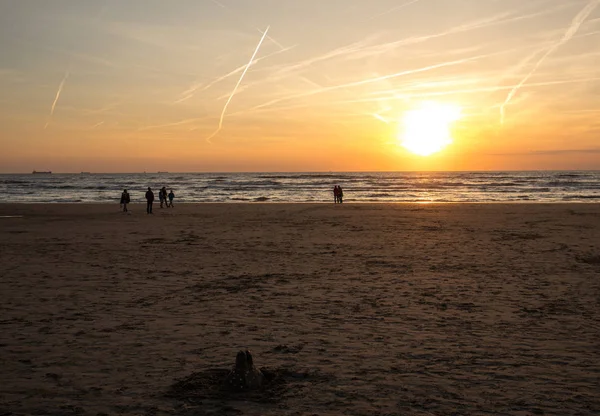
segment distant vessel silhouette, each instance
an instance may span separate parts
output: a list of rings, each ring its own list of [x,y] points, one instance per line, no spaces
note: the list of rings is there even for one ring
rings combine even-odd
[[[90,174],[90,172],[88,171],[83,171],[79,174]]]
[[[53,172],[49,171],[37,171],[35,170],[31,173],[34,174],[50,174]]]
[[[156,173],[161,174],[166,174],[170,172],[165,171],[159,171]]]

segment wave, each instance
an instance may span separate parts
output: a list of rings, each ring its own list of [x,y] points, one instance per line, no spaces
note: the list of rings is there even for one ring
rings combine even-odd
[[[384,193],[374,193],[376,194],[371,194],[367,195],[367,198],[386,198],[394,196],[392,195],[394,194]]]
[[[558,178],[571,178],[584,177],[589,175],[582,173],[562,173],[555,176]]]
[[[351,173],[302,173],[212,174],[200,173],[161,177],[161,181],[172,182],[179,201],[192,202],[329,202],[333,185],[340,184],[346,193],[346,202],[391,202],[446,201],[459,202],[511,201],[548,202],[598,200],[600,193],[600,172],[572,172],[450,172],[426,173],[413,172]],[[47,178],[31,178],[30,174],[16,175],[0,175],[0,192],[11,196],[11,202],[112,202],[122,189],[129,189],[134,201],[142,202],[148,183],[152,184],[154,175],[142,174],[53,175]]]
[[[600,195],[571,195],[567,196],[565,196],[564,195],[563,200],[569,200],[588,199],[600,199]]]

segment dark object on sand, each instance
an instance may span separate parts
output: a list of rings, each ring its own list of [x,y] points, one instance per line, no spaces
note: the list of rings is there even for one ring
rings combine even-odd
[[[165,394],[170,397],[182,400],[189,404],[202,404],[205,400],[214,401],[220,401],[233,399],[261,403],[274,403],[279,401],[295,386],[299,388],[305,388],[308,384],[329,382],[334,378],[330,375],[321,373],[317,371],[299,371],[289,368],[279,368],[271,369],[263,367],[258,370],[254,365],[252,355],[247,350],[237,352],[235,366],[232,370],[215,368],[197,372],[175,382]]]
[[[225,382],[227,388],[233,391],[239,391],[258,390],[264,385],[265,377],[261,371],[254,367],[252,355],[247,349],[246,351],[240,351],[237,353],[235,365],[228,375]]]

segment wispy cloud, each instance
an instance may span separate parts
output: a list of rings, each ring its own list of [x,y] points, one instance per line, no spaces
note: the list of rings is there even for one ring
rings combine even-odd
[[[544,150],[535,150],[524,152],[518,152],[496,153],[490,153],[490,155],[497,156],[552,156],[574,154],[600,154],[600,148],[584,148],[580,149],[566,149]]]
[[[543,15],[557,12],[565,8],[565,4],[526,14],[519,14],[515,11],[504,12],[457,26],[441,32],[429,35],[407,38],[389,42],[373,44],[378,35],[376,34],[364,39],[330,51],[323,54],[294,63],[269,68],[269,74],[263,81],[272,82],[296,76],[303,76],[306,80],[306,75],[302,75],[304,70],[324,61],[338,59],[343,59],[363,61],[371,57],[380,57],[385,56],[403,46],[413,45],[449,35],[527,19],[532,19]],[[414,73],[413,71],[401,71],[399,73],[372,79],[372,81],[362,81],[335,86],[321,88],[316,91],[297,92],[290,95],[273,99],[252,109],[273,105],[283,101],[305,97],[337,89],[347,88]],[[453,62],[447,64],[440,64],[440,67],[457,64]],[[471,46],[472,51],[478,50],[479,46]],[[466,62],[474,57],[459,61],[458,63]],[[434,64],[431,69],[438,68]],[[425,68],[421,70],[429,70]]]
[[[568,42],[576,33],[585,20],[600,4],[600,0],[592,0],[576,15],[562,37],[557,42],[552,44],[521,81],[511,90],[500,108],[500,121],[503,125],[505,118],[505,107],[509,104],[511,100],[518,91],[529,79],[543,63],[548,56],[561,46]],[[534,54],[538,54],[537,50]]]
[[[563,4],[556,7],[526,14],[516,14],[516,11],[510,12],[504,12],[453,27],[444,31],[427,35],[411,37],[370,46],[363,48],[352,57],[358,59],[362,59],[372,56],[380,56],[403,46],[415,45],[421,43],[451,35],[473,31],[488,28],[494,26],[498,26],[523,20],[534,19],[547,14],[552,14],[565,9],[570,5]]]
[[[482,54],[475,56],[435,64],[413,69],[401,71],[391,74],[356,81],[322,88],[285,97],[277,98],[249,109],[246,111],[252,111],[271,106],[278,103],[291,100],[325,93],[337,90],[356,87],[368,84],[371,84],[395,78],[434,70],[446,67],[454,66],[478,60],[479,59],[499,54],[500,53],[492,53],[488,54]]]
[[[402,89],[395,89],[378,91],[371,96],[353,99],[322,99],[315,102],[305,102],[283,106],[255,108],[250,110],[241,111],[230,114],[231,117],[237,116],[238,117],[253,113],[281,113],[283,114],[302,109],[310,109],[314,110],[315,114],[327,114],[328,117],[334,113],[336,107],[345,106],[349,109],[356,109],[355,104],[364,104],[375,103],[379,105],[389,102],[397,102],[401,100],[405,101],[415,99],[426,99],[437,98],[447,96],[459,96],[464,97],[468,95],[508,91],[514,87],[514,85],[499,86],[494,85],[470,88],[450,89],[427,91],[411,90],[410,88]],[[577,84],[582,84],[596,81],[600,81],[600,77],[592,77],[591,78],[552,80],[543,82],[529,83],[523,85],[528,88],[542,88],[560,85]],[[345,113],[348,115],[362,115],[367,114],[383,121],[381,114],[391,109],[389,108],[379,111],[375,113],[371,112],[362,113],[352,110]],[[323,111],[322,107],[328,107],[327,113]],[[416,88],[419,84],[414,84]]]

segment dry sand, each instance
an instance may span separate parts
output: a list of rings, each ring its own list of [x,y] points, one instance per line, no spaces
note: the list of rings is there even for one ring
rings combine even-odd
[[[42,414],[207,415],[450,415],[491,414],[600,415],[600,204],[453,205],[379,204],[310,205],[298,204],[181,204],[146,216],[143,205],[132,205],[132,215],[122,214],[115,205],[38,205],[0,204],[0,259],[3,270],[0,281],[0,415]],[[211,395],[209,390],[169,397],[173,383],[196,372],[219,374],[232,366],[238,349],[250,348],[257,366],[287,372],[287,379],[268,397]]]

